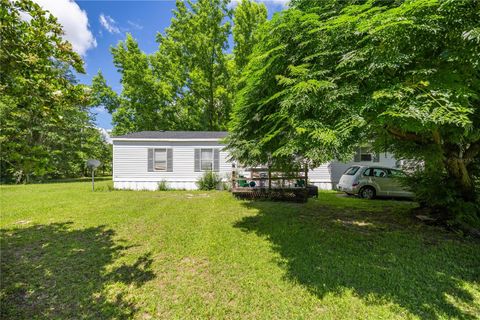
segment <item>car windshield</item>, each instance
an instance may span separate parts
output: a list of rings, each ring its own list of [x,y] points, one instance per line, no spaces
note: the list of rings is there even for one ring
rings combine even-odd
[[[347,175],[355,175],[359,169],[361,167],[355,166],[353,167],[351,167],[346,170],[344,174]]]

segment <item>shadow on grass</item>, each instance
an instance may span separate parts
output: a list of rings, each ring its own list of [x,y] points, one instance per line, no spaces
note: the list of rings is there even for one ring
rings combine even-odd
[[[135,306],[120,294],[106,298],[105,292],[108,285],[118,283],[139,286],[155,277],[150,269],[152,261],[150,254],[142,255],[133,265],[122,265],[112,269],[108,266],[121,256],[123,251],[129,247],[119,245],[113,238],[115,234],[113,230],[100,226],[78,230],[70,229],[70,223],[54,223],[47,225],[37,225],[25,228],[1,230],[1,291],[0,301],[1,307],[0,318],[6,319],[58,318],[67,319],[91,318],[100,319],[130,319],[136,311]]]
[[[246,202],[245,205],[258,211],[257,215],[244,218],[234,225],[246,232],[253,232],[268,239],[282,258],[280,264],[286,271],[286,278],[303,285],[320,298],[328,294],[341,295],[347,290],[360,297],[368,304],[382,304],[389,300],[401,308],[396,311],[400,313],[402,308],[421,318],[435,319],[440,318],[474,319],[478,316],[479,306],[474,304],[472,291],[463,287],[463,282],[476,283],[480,280],[480,244],[455,240],[455,236],[446,234],[438,230],[421,226],[402,215],[387,208],[381,212],[374,213],[353,208],[340,209],[311,202],[307,205],[264,202]]]

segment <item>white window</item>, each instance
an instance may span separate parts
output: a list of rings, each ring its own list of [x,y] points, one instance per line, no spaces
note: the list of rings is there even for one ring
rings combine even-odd
[[[212,171],[213,169],[213,149],[201,149],[200,155],[200,159],[201,171]]]
[[[155,149],[154,154],[154,170],[157,171],[166,171],[167,169],[167,150],[165,149]]]

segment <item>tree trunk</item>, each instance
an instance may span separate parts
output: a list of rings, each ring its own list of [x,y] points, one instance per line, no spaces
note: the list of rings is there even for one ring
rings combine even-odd
[[[475,187],[473,183],[473,178],[467,167],[467,163],[466,159],[460,158],[452,158],[448,157],[445,161],[445,166],[449,179],[452,179],[454,183],[457,187],[460,192],[461,196],[465,201],[470,202],[475,201]]]

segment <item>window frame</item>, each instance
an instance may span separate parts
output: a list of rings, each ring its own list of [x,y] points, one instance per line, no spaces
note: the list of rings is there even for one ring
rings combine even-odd
[[[388,178],[390,174],[390,170],[386,168],[374,167],[372,167],[371,176],[374,178]],[[376,176],[375,174],[375,170],[380,170],[384,172],[386,174],[383,176]]]
[[[370,162],[380,162],[380,155],[377,153],[373,151],[371,147],[358,147],[357,150],[358,160],[357,160],[355,155],[353,163]],[[368,156],[369,158],[370,159],[365,159],[361,158],[364,156]]]
[[[367,147],[359,147],[359,151],[360,161],[358,162],[372,162],[374,157],[374,155],[372,151],[371,152],[371,148]],[[365,160],[362,158],[365,154],[366,157],[367,155],[369,156],[369,160]]]
[[[168,159],[167,148],[154,148],[153,151],[153,171],[158,172],[166,172],[168,169]],[[157,161],[157,152],[159,151],[163,151],[164,153],[164,160],[158,160],[160,161],[164,161],[165,165],[164,169],[157,169],[156,165]]]
[[[200,171],[203,172],[214,171],[214,149],[212,148],[200,148]],[[202,159],[203,151],[210,151],[211,155],[211,159],[207,159],[207,160]],[[211,165],[211,168],[209,169],[203,169],[203,162],[205,161],[209,161]]]
[[[360,166],[352,166],[345,170],[346,171],[342,174],[344,175],[355,176],[360,168]],[[352,173],[348,173],[352,171],[353,171],[355,172]]]
[[[373,168],[369,167],[367,168],[363,171],[362,175],[366,177],[370,177],[373,176]],[[369,172],[368,173],[368,174],[365,173]]]

